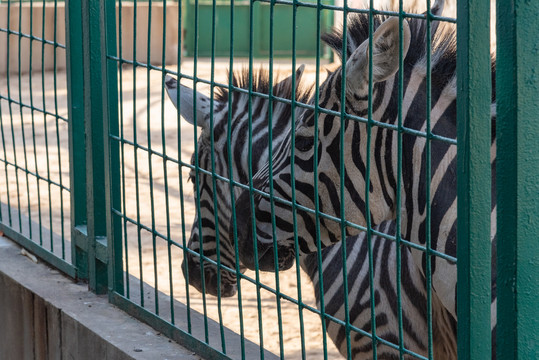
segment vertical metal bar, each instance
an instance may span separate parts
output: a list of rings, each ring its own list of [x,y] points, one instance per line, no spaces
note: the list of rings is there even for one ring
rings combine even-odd
[[[109,58],[116,57],[117,48],[116,5],[116,0],[106,0],[102,14],[101,37],[102,55],[102,70],[103,114],[104,122],[102,135],[104,144],[103,153],[104,160],[105,208],[106,231],[108,256],[108,289],[122,295],[124,294],[124,281],[122,245],[122,220],[115,210],[121,211],[122,205],[121,189],[120,152],[118,140],[111,140],[111,136],[118,139],[119,135],[118,86],[118,69],[122,67],[121,63]],[[94,150],[99,153],[99,148]]]
[[[20,123],[21,137],[23,148],[24,169],[22,169],[25,174],[26,190],[26,196],[28,216],[28,238],[32,238],[32,219],[30,203],[30,193],[29,180],[26,141],[24,126],[24,120],[21,82],[22,66],[21,60],[22,34],[22,15],[23,9],[21,0],[19,2],[18,44],[18,64],[17,68],[18,76],[18,85],[19,105]],[[19,222],[19,226],[22,234],[22,224]],[[52,250],[52,238],[51,236],[51,252]],[[21,220],[21,215],[19,212],[19,220]]]
[[[150,114],[150,79],[151,75],[150,71],[151,57],[151,34],[152,12],[152,0],[148,0],[148,17],[146,57],[146,78],[147,82],[146,91],[146,107],[147,135],[148,151],[147,155],[148,159],[148,168],[149,172],[148,177],[149,186],[150,204],[151,227],[152,247],[154,278],[154,304],[155,314],[159,315],[158,281],[157,258],[156,239],[155,216],[154,191],[153,186],[153,173],[152,158],[153,152],[151,138],[151,128],[152,130]]]
[[[194,17],[195,21],[194,44],[193,96],[193,109],[196,109],[198,75],[198,45],[199,23],[200,18],[199,9],[199,0],[195,0],[195,10]],[[209,343],[208,318],[206,292],[205,289],[205,277],[204,264],[205,260],[203,246],[199,246],[200,272],[200,278],[202,290],[201,292],[203,301],[204,327],[205,342]],[[198,131],[197,126],[193,126],[194,150],[195,182],[195,191],[196,195],[195,199],[196,213],[200,214],[200,180],[200,166],[198,156]],[[202,225],[202,220],[199,215],[197,224],[200,238],[203,234]],[[193,111],[193,121],[195,125],[197,122],[197,111]]]
[[[32,71],[33,43],[34,39],[33,30],[33,24],[34,20],[33,15],[33,1],[31,0],[30,3],[30,32],[29,65],[29,93],[30,97],[31,117],[32,136],[33,142],[33,147],[34,163],[36,176],[37,198],[38,207],[39,241],[40,246],[44,245],[43,244],[42,217],[41,201],[40,180],[39,167],[37,157],[36,137],[35,124],[34,98],[33,93]]]
[[[102,69],[104,65],[103,59],[101,31],[102,13],[102,4],[95,0],[83,0],[82,4],[83,12],[83,24],[84,78],[85,84],[84,91],[85,125],[87,144],[86,157],[87,195],[88,255],[89,285],[90,289],[99,293],[104,293],[107,289],[106,283],[107,281],[106,266],[96,258],[96,242],[98,238],[106,235],[105,213],[104,168],[104,161],[102,151],[105,145],[103,137],[106,120],[103,115],[104,107],[102,102],[103,96],[102,85]],[[95,151],[101,148],[101,152]]]
[[[296,31],[297,27],[297,20],[298,0],[293,0],[292,11],[293,11],[292,18],[292,81],[291,104],[290,134],[291,138],[291,159],[290,163],[291,179],[295,179],[294,165],[295,153],[295,142],[296,106],[297,102],[296,95],[297,80],[296,75],[296,53],[297,35]],[[297,291],[298,309],[300,325],[301,354],[302,360],[306,360],[305,331],[303,312],[304,306],[302,297],[301,274],[301,267],[296,265],[296,275]],[[293,228],[297,230],[296,186],[294,181],[291,181],[291,188],[292,214]],[[298,241],[297,231],[294,231],[294,243],[296,264],[300,264],[299,239]]]
[[[399,57],[398,86],[398,109],[397,158],[397,180],[396,209],[401,209],[401,191],[402,157],[402,136],[403,116],[402,112],[403,108],[403,80],[404,76],[403,35],[403,0],[399,0]],[[396,239],[396,269],[397,299],[399,342],[400,359],[403,355],[403,347],[404,339],[402,305],[401,278],[402,278],[401,269],[401,227],[401,211],[396,211],[396,231],[395,235]]]
[[[120,138],[121,174],[121,184],[122,212],[123,216],[122,220],[123,242],[124,246],[123,249],[125,256],[125,274],[130,274],[129,267],[129,253],[127,225],[128,222],[126,218],[127,214],[126,200],[125,191],[126,187],[125,174],[125,136],[124,132],[123,81],[123,45],[122,32],[123,20],[122,15],[123,13],[122,0],[118,0],[118,40],[119,72],[119,124]],[[128,300],[131,297],[129,276],[126,276],[125,281],[125,295]]]
[[[176,100],[177,108],[177,121],[176,125],[177,129],[178,168],[178,174],[180,202],[181,223],[182,245],[182,250],[183,258],[186,259],[187,253],[187,240],[185,225],[185,209],[184,200],[183,181],[182,168],[184,163],[182,159],[182,142],[181,119],[180,113],[181,109],[180,91],[177,91],[177,96]],[[179,4],[178,9],[178,18],[180,22],[178,29],[178,35],[177,64],[177,71],[178,75],[177,80],[177,88],[180,89],[182,50],[182,31],[184,24],[182,20],[183,13],[182,10],[182,4]],[[192,329],[191,320],[189,285],[189,273],[187,265],[184,269],[186,305],[187,329],[188,333],[191,333]]]
[[[107,169],[109,152],[108,132],[109,128],[108,113],[113,113],[115,108],[114,98],[109,105],[106,100],[112,90],[107,88],[107,76],[112,74],[107,68],[105,56],[107,50],[104,3],[97,0],[84,0],[82,4],[82,42],[83,46],[84,116],[87,147],[86,151],[87,207],[87,231],[88,279],[90,289],[98,293],[106,293],[108,289],[108,273],[106,260],[97,258],[96,247],[105,245],[109,228],[111,199],[110,198],[110,182],[106,179],[109,174]],[[108,248],[109,252],[114,250]],[[112,106],[111,110],[107,106]]]
[[[536,23],[539,16],[539,2],[526,0],[497,1],[497,74],[496,81],[497,103],[497,196],[498,213],[497,285],[497,358],[506,360],[517,359],[539,359],[539,344],[537,335],[539,331],[539,304],[537,298],[539,291],[539,244],[537,240],[539,229],[539,131],[537,116],[539,112],[539,80],[536,76],[539,72],[539,28]]]
[[[432,295],[432,282],[431,231],[431,172],[431,139],[432,135],[431,128],[431,98],[432,94],[431,89],[431,54],[432,50],[431,43],[431,12],[430,0],[427,0],[426,23],[426,115],[426,120],[425,159],[426,166],[425,171],[425,225],[425,265],[426,275],[427,321],[427,332],[428,336],[427,343],[427,351],[429,359],[433,359],[433,352]]]
[[[341,251],[343,291],[344,311],[344,321],[345,319],[344,331],[346,342],[346,355],[348,359],[352,358],[352,354],[350,326],[350,313],[347,259],[347,242],[345,200],[345,176],[346,176],[344,155],[345,137],[346,126],[348,122],[345,120],[346,108],[346,80],[345,71],[346,65],[342,67],[341,94],[341,118],[339,132],[340,150],[339,177],[340,215],[340,233],[341,241],[340,243]],[[317,39],[320,37],[320,9],[317,10]],[[347,55],[347,35],[343,31],[343,52]],[[317,59],[320,57],[320,51],[319,40],[317,40]],[[343,5],[345,6],[344,17],[347,18],[346,8],[348,3],[345,1]],[[343,29],[347,25],[347,21],[343,18]],[[342,64],[346,64],[346,57],[343,56]],[[323,273],[323,267],[319,267],[319,273]],[[318,8],[320,8],[320,0],[318,0]],[[318,65],[317,72],[319,72]]]
[[[52,207],[51,178],[49,148],[49,144],[47,122],[48,115],[45,113],[43,117],[43,124],[44,134],[47,175],[47,191],[48,201],[49,223],[49,238],[51,239],[50,248],[52,252],[53,244],[52,240],[53,236]],[[41,75],[42,85],[42,93],[43,111],[47,112],[47,101],[45,87],[45,42],[43,42],[41,49],[41,65],[42,71]],[[42,0],[42,19],[46,19],[47,14],[46,9],[46,1]],[[45,27],[46,21],[42,21],[42,38],[45,39],[46,35]]]
[[[249,38],[249,83],[248,88],[249,92],[248,111],[248,142],[249,146],[248,157],[249,170],[248,168],[250,208],[252,214],[254,214],[254,194],[252,162],[253,158],[252,150],[253,138],[253,129],[252,125],[253,119],[253,108],[252,104],[253,94],[253,73],[254,29],[254,10],[260,8],[256,7],[256,2],[251,2],[249,8],[249,27],[250,31]],[[263,325],[262,310],[260,290],[260,272],[257,261],[255,264],[255,271],[256,291],[258,318],[260,355],[260,359],[264,360],[264,348]],[[252,216],[251,228],[253,235],[253,247],[254,251],[253,255],[255,259],[258,259],[258,250],[256,232],[256,221],[255,216]]]
[[[211,52],[210,87],[210,115],[209,122],[211,155],[210,153],[211,163],[212,184],[213,202],[215,211],[214,215],[215,227],[216,255],[217,269],[217,288],[221,290],[221,273],[222,269],[221,264],[220,239],[219,234],[219,223],[217,194],[217,190],[215,166],[215,135],[213,130],[214,128],[214,99],[215,77],[215,55],[216,33],[217,14],[216,11],[216,1],[214,0],[212,4]],[[222,310],[222,303],[221,292],[218,290],[217,297],[217,307],[221,340],[222,352],[226,354],[226,346],[223,323]],[[202,234],[201,232],[199,239],[202,239]]]
[[[5,136],[3,119],[0,108],[0,129],[2,137],[2,145],[4,164],[4,168],[6,183],[6,193],[7,213],[8,223],[10,227],[12,225],[11,210],[10,194],[9,185],[8,166],[6,146],[6,138]],[[9,59],[9,55],[10,19],[10,5],[9,1],[7,5],[6,18],[6,59],[10,60]],[[6,76],[7,86],[9,86],[9,61],[7,61],[6,68]],[[2,215],[2,210],[0,207],[0,218],[3,223],[4,219]],[[8,99],[8,105],[10,115],[11,113],[11,104]]]
[[[132,89],[133,97],[133,123],[132,127],[133,133],[133,152],[134,164],[135,186],[136,210],[137,241],[139,274],[140,306],[144,308],[144,273],[142,261],[141,223],[140,194],[138,163],[138,152],[137,117],[137,89],[136,85],[137,73],[137,32],[137,18],[138,2],[135,0],[133,6],[133,51],[132,55],[133,61],[133,85]],[[124,198],[126,195],[124,192]]]
[[[274,257],[275,281],[276,303],[279,343],[280,357],[284,359],[284,349],[282,325],[282,317],[280,291],[279,272],[278,256],[276,231],[275,210],[273,180],[273,164],[272,160],[273,148],[273,123],[272,119],[273,113],[273,77],[274,33],[274,20],[275,4],[274,0],[270,0],[269,39],[269,67],[268,80],[269,84],[268,91],[268,136],[269,188],[269,194],[271,218],[273,245]]]
[[[0,100],[0,131],[2,139],[2,145],[4,164],[5,177],[6,189],[7,190],[6,195],[6,201],[8,205],[7,208],[9,213],[10,206],[9,205],[9,186],[8,188],[9,180],[7,170],[7,162],[5,144],[5,136],[3,128],[4,126],[2,119],[3,118],[2,107],[2,103]],[[3,210],[1,206],[0,207],[0,223],[4,222]],[[0,200],[1,202],[1,197]]]
[[[241,285],[241,273],[237,235],[236,213],[235,206],[235,201],[231,201],[231,223],[233,227],[233,237],[235,256],[235,264],[237,288],[237,293],[239,317],[240,337],[241,358],[246,359],[245,348],[245,336],[243,316],[242,288]],[[230,7],[230,50],[228,82],[228,109],[232,108],[233,93],[234,49],[234,0],[231,0]],[[232,112],[228,110],[227,127],[227,141],[228,163],[228,170],[230,182],[230,195],[231,199],[235,199],[233,162],[232,141],[231,137],[232,131]]]
[[[491,330],[490,326],[491,278],[490,208],[491,188],[490,146],[491,140],[490,120],[491,102],[491,61],[490,57],[489,0],[458,1],[457,14],[457,114],[458,118],[457,127],[458,149],[457,160],[458,216],[458,242],[457,247],[458,269],[457,307],[458,325],[458,357],[464,359],[491,359]]]
[[[373,358],[377,360],[377,347],[378,339],[376,333],[375,289],[374,288],[374,265],[372,241],[372,231],[369,205],[370,171],[371,128],[372,126],[372,96],[368,96],[368,121],[366,125],[367,133],[366,157],[365,174],[365,204],[366,236],[368,244],[370,297],[371,317],[371,327]],[[369,86],[368,94],[373,94],[373,45],[374,23],[373,14],[374,4],[373,0],[370,0],[368,18],[369,16],[369,36],[368,57]]]
[[[72,241],[71,245],[72,263],[77,269],[77,278],[87,279],[87,255],[85,251],[80,245],[85,241],[86,216],[87,212],[86,205],[86,158],[85,154],[86,144],[84,124],[84,90],[83,71],[84,67],[83,60],[82,31],[82,7],[80,1],[66,0],[66,67],[67,87],[68,113],[69,121],[68,125],[69,141],[70,175],[70,187],[71,235]],[[45,109],[45,102],[43,98],[43,105]],[[42,84],[44,79],[42,76]]]
[[[6,71],[7,91],[9,100],[8,105],[10,117],[10,123],[11,137],[13,153],[13,160],[16,184],[17,204],[18,223],[19,227],[19,232],[22,232],[21,214],[20,193],[18,173],[18,165],[16,151],[16,146],[14,134],[13,114],[12,103],[11,89],[10,72],[10,63],[8,60],[6,67]],[[11,8],[10,7],[11,2],[8,2],[7,13],[7,28],[10,29]],[[10,60],[10,34],[8,34],[7,39],[7,51],[6,58]],[[9,209],[10,215],[10,226],[12,225],[11,220],[11,209]]]
[[[315,238],[317,250],[318,281],[319,291],[319,306],[322,329],[322,338],[323,354],[324,360],[327,360],[327,337],[325,303],[325,293],[324,288],[322,253],[320,234],[320,209],[318,188],[319,180],[318,168],[319,158],[319,122],[315,120],[320,117],[320,61],[319,57],[320,41],[320,27],[319,16],[317,16],[316,47],[316,67],[315,82],[314,105],[314,120],[313,174],[314,198],[315,222]],[[343,10],[343,49],[346,49],[346,45],[347,15],[346,10]],[[345,122],[343,106],[341,106],[341,124]],[[345,60],[343,60],[342,74],[345,74]],[[342,75],[341,85],[345,84],[345,77]],[[343,50],[343,59],[346,59],[346,50]],[[346,9],[348,1],[344,0],[344,8]],[[341,87],[341,94],[344,93]]]
[[[57,40],[57,21],[58,5],[57,0],[54,1],[54,16],[53,53],[54,89],[55,118],[56,138],[58,169],[59,184],[60,206],[60,222],[61,226],[60,230],[61,242],[61,256],[63,260],[65,257],[65,242],[64,219],[64,204],[63,200],[64,192],[63,187],[62,164],[62,153],[60,145],[59,118],[58,103],[57,58],[58,43]],[[51,236],[51,248],[52,246],[52,238]]]
[[[165,77],[166,73],[163,68],[162,74],[161,85],[161,138],[163,153],[163,170],[165,194],[166,231],[167,251],[169,275],[170,307],[171,317],[170,321],[174,326],[175,322],[174,303],[172,256],[172,244],[170,224],[170,206],[169,195],[168,172],[168,158],[166,148],[165,119],[164,113],[165,93]],[[166,18],[167,2],[163,0],[163,23],[162,32],[163,36],[162,43],[162,48],[161,63],[164,68],[166,62]]]

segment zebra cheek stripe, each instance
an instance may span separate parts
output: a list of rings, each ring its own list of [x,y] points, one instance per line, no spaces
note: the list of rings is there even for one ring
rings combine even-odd
[[[243,191],[236,201],[236,224],[231,223],[229,230],[229,238],[234,240],[234,228],[238,229],[237,230],[238,252],[240,260],[248,269],[255,270],[255,262],[253,246],[252,225],[252,218],[248,191]]]
[[[257,258],[255,255],[252,231],[252,214],[250,208],[250,199],[248,191],[243,191],[236,201],[236,221],[238,248],[238,252],[240,260],[244,266],[251,270],[256,270],[257,264],[260,271],[275,271],[275,256],[273,243],[265,243],[257,242]],[[294,264],[295,258],[295,253],[293,249],[287,246],[278,245],[277,251],[278,253],[278,266],[279,270],[287,270]],[[234,240],[234,224],[231,224],[230,228],[229,238]]]

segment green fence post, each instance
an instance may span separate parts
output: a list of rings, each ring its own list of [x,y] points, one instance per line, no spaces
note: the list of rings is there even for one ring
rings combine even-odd
[[[88,279],[87,241],[86,182],[86,147],[84,123],[84,91],[83,72],[84,66],[83,62],[82,33],[82,15],[81,2],[69,0],[66,3],[66,67],[69,128],[70,173],[71,205],[72,263],[77,269],[77,278],[82,279]]]
[[[103,115],[102,70],[105,64],[103,57],[101,37],[105,34],[100,34],[102,11],[100,2],[93,0],[85,0],[81,2],[82,8],[83,43],[84,111],[86,139],[87,223],[88,280],[90,289],[99,293],[106,293],[108,277],[107,273],[106,248],[106,230],[105,179],[103,150],[105,145],[103,137],[105,119]]]
[[[539,353],[539,212],[539,102],[539,28],[536,23],[539,16],[539,2],[527,0],[505,0],[497,2],[497,75],[496,79],[497,93],[497,203],[498,207],[497,222],[498,230],[497,247],[497,359],[539,359]]]
[[[121,192],[120,142],[111,138],[120,139],[119,123],[118,66],[121,66],[121,60],[116,60],[117,52],[116,0],[106,0],[105,5],[105,11],[103,17],[104,23],[102,23],[100,33],[105,35],[102,38],[106,53],[102,53],[106,66],[102,68],[104,81],[102,81],[104,110],[103,114],[105,121],[104,131],[105,147],[104,155],[105,163],[105,176],[107,228],[109,271],[108,276],[109,290],[124,296],[124,275],[122,257],[122,218],[120,214],[122,209]]]
[[[116,261],[118,256],[121,260],[121,229],[118,222],[114,221],[111,209],[119,205],[119,161],[117,144],[110,146],[109,133],[118,134],[117,88],[116,66],[114,62],[107,63],[106,54],[115,55],[115,1],[84,0],[80,2],[69,1],[67,16],[69,33],[68,68],[70,108],[70,135],[73,241],[73,260],[78,268],[79,277],[88,279],[90,289],[98,293],[105,293],[110,289],[123,294],[121,261]],[[107,36],[107,30],[113,31],[112,36]],[[112,245],[116,237],[116,246]],[[105,6],[109,9],[105,13]]]
[[[463,359],[491,359],[491,329],[490,325],[491,303],[491,243],[490,239],[491,185],[490,149],[491,141],[491,70],[490,47],[490,0],[458,1],[457,16],[457,92],[457,127],[458,147],[457,160],[458,172],[457,176],[458,198],[458,242],[457,247],[458,269],[457,309],[458,323],[458,358]]]

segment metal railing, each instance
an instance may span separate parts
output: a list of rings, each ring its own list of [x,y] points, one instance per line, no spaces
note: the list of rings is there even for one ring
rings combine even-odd
[[[337,353],[327,340],[326,326],[332,322],[345,325],[347,342],[363,333],[354,328],[348,316],[338,320],[325,313],[324,305],[307,299],[300,270],[285,279],[293,284],[288,287],[282,282],[283,272],[268,276],[259,271],[237,275],[240,293],[233,300],[197,293],[183,277],[180,262],[188,253],[200,256],[206,264],[221,264],[187,248],[189,218],[201,207],[187,186],[188,172],[211,174],[216,181],[226,181],[225,177],[191,163],[191,153],[198,153],[199,128],[187,128],[165,98],[165,75],[172,74],[214,97],[217,87],[240,92],[222,70],[227,66],[231,72],[245,64],[253,72],[261,55],[268,65],[270,76],[277,72],[275,37],[290,39],[292,58],[282,68],[296,69],[297,9],[308,9],[315,13],[314,54],[322,54],[322,19],[332,19],[335,13],[346,23],[347,13],[390,14],[403,19],[423,17],[427,23],[452,20],[404,12],[402,0],[396,12],[370,11],[326,2],[256,1],[246,5],[246,18],[239,19],[232,0],[225,12],[228,56],[225,60],[216,57],[216,6],[224,2],[189,1],[189,19],[185,18],[186,3],[174,7],[179,33],[166,34],[170,3],[147,1],[148,19],[137,19],[137,1],[65,1],[66,44],[59,43],[56,29],[26,27],[21,10],[15,26],[12,17],[0,13],[0,57],[5,45],[8,71],[0,81],[0,203],[0,231],[71,277],[88,281],[90,290],[109,295],[109,301],[207,358],[273,358],[268,348],[282,358],[334,357]],[[537,51],[539,3],[523,0],[497,1],[497,68],[493,79],[490,54],[489,1],[470,0],[458,2],[457,18],[458,166],[458,353],[462,359],[491,359],[491,347],[495,345],[498,359],[530,359],[539,357],[538,283],[539,229],[539,133],[535,121],[539,88]],[[430,265],[437,256],[455,262],[451,257],[432,248],[430,236],[422,247],[395,236],[378,234],[367,219],[368,237],[379,235],[426,253],[427,314],[430,328],[426,357],[416,356],[403,347],[402,337],[393,345],[401,357],[433,358]],[[252,10],[262,2],[266,7],[267,53],[257,50],[253,27],[258,15]],[[426,139],[427,150],[434,139],[455,147],[456,139],[441,138],[427,125],[425,132],[402,127],[402,120],[390,130]],[[497,199],[497,254],[491,254],[491,200]],[[368,113],[366,119],[352,116],[337,108],[333,116],[366,123],[369,128],[386,126]],[[311,62],[317,98],[324,63],[319,55]],[[292,22],[276,26],[275,7],[292,9]],[[497,297],[496,338],[491,338],[491,290]],[[167,35],[178,39],[176,59],[167,58]],[[239,35],[246,37],[247,60],[235,55]],[[309,347],[310,330],[318,332],[321,344],[316,355]],[[200,60],[199,36],[209,41],[209,60]],[[211,29],[200,28],[200,4],[211,17]],[[490,161],[493,133],[496,137],[496,174],[492,178]],[[496,128],[490,128],[492,87],[496,93]],[[45,1],[0,1],[3,8],[40,3]],[[139,59],[137,37],[146,37],[145,62]],[[293,99],[292,107],[312,107],[317,115],[331,111],[315,105],[305,105]],[[364,228],[342,217],[340,238],[345,237],[347,227]],[[158,10],[162,15],[162,28],[156,29],[150,15]],[[67,59],[65,76],[57,70],[58,56]],[[133,24],[124,17],[124,2],[132,6]],[[307,327],[303,321],[308,315],[318,320],[316,330]],[[122,31],[133,31],[133,44],[123,44]],[[311,211],[325,221],[333,220],[316,205]],[[374,344],[386,341],[373,330],[366,332]],[[250,188],[252,194],[262,194],[252,186],[231,182],[230,188]],[[249,34],[241,34],[234,24],[248,22]],[[192,59],[181,52],[185,41],[192,47]],[[160,55],[150,50],[151,43],[162,42]],[[56,19],[58,2],[46,1]],[[491,287],[491,268],[497,270],[496,286]],[[147,30],[141,34],[136,21],[146,21]],[[400,106],[406,88],[399,78]],[[304,210],[293,195],[290,204],[296,209]],[[369,309],[375,319],[374,288]],[[430,224],[430,207],[435,204],[427,204],[426,224]],[[52,57],[52,72],[42,65]],[[252,99],[264,96],[245,89]],[[271,80],[268,101],[283,101],[272,97]],[[32,69],[37,57],[41,70]],[[182,31],[189,24],[188,41]],[[344,303],[344,314],[349,314],[349,303]],[[425,79],[430,93],[430,72]],[[18,43],[17,54],[12,51],[14,42]],[[275,204],[287,201],[275,197]],[[195,194],[202,190],[194,183]],[[430,149],[425,160],[430,164]]]

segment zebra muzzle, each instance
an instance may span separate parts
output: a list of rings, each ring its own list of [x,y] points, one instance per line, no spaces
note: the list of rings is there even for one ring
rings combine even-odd
[[[277,262],[275,258],[275,248],[273,242],[262,242],[257,239],[256,244],[253,238],[252,213],[250,207],[249,191],[244,191],[238,198],[236,205],[236,228],[239,253],[239,258],[243,265],[249,269],[254,270],[257,268],[262,271],[275,271],[276,267],[280,270],[287,270],[293,265],[295,258],[293,249],[288,246],[277,245]],[[234,223],[230,228],[230,239],[234,238]]]

